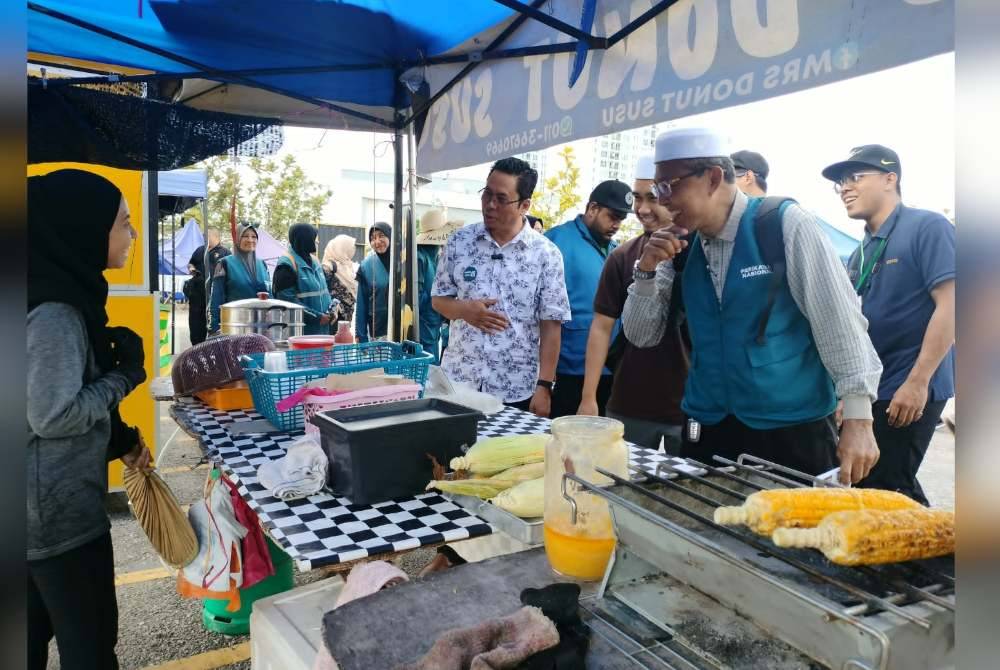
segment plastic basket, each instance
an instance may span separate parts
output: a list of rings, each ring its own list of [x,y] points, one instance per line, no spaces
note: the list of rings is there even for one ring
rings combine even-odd
[[[303,403],[304,414],[305,418],[304,429],[307,435],[320,436],[320,429],[311,423],[311,419],[319,412],[323,411],[389,403],[394,402],[420,399],[422,392],[422,387],[416,384],[399,384],[401,385],[383,386],[359,390],[332,396],[308,396]]]
[[[278,412],[276,404],[310,382],[325,378],[331,374],[348,374],[381,368],[388,374],[401,375],[423,386],[426,382],[428,367],[435,357],[429,352],[424,352],[420,344],[410,341],[400,343],[376,341],[349,345],[339,345],[330,350],[294,350],[285,352],[288,371],[270,372],[264,370],[264,352],[242,356],[240,362],[249,385],[255,409],[279,429],[287,431],[303,428],[303,407],[299,405],[286,412]]]

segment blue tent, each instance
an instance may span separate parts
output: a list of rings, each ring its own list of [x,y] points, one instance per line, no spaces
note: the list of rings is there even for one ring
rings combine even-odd
[[[176,232],[172,238],[161,238],[159,245],[159,275],[189,275],[187,264],[196,248],[204,244],[204,236],[195,219],[189,219],[182,229]]]
[[[832,242],[837,253],[841,260],[846,264],[850,256],[858,246],[859,240],[845,233],[826,222],[820,219],[820,224]]]

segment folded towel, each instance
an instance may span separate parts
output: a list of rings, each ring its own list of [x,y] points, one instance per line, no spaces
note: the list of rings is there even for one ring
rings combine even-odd
[[[382,561],[374,561],[355,566],[349,574],[336,602],[335,607],[339,607],[347,603],[373,594],[387,587],[408,581],[406,573],[389,563]]]
[[[258,469],[257,477],[260,484],[271,491],[273,496],[283,500],[294,500],[318,493],[326,485],[328,460],[321,446],[309,436],[305,436],[288,446],[285,457],[262,464]]]

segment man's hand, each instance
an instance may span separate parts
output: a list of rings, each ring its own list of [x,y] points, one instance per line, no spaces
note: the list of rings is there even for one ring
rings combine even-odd
[[[577,411],[577,415],[598,416],[599,413],[596,398],[585,398],[582,399]]]
[[[687,241],[678,238],[687,234],[687,230],[679,227],[672,227],[670,230],[662,228],[652,233],[645,246],[638,265],[639,269],[645,271],[654,271],[660,262],[672,259],[687,246]]]
[[[140,433],[139,441],[133,449],[128,453],[122,456],[120,460],[130,469],[144,470],[150,468],[151,456],[149,451]]]
[[[529,411],[538,416],[544,418],[548,418],[551,411],[551,390],[540,386],[536,388],[529,405]]]
[[[896,428],[902,428],[921,418],[927,401],[928,391],[927,385],[917,381],[907,379],[899,388],[894,395],[887,410],[889,425]]]
[[[474,327],[489,335],[501,332],[509,326],[509,321],[503,314],[488,309],[497,303],[497,299],[478,299],[463,301],[463,312],[462,319]]]
[[[842,484],[855,484],[866,477],[879,459],[879,451],[873,434],[872,421],[865,419],[844,419],[842,426],[837,451],[837,455],[840,462],[840,472],[839,477]]]

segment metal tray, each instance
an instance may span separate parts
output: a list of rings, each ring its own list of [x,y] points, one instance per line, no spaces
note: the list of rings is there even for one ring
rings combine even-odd
[[[543,545],[543,518],[539,517],[527,519],[520,518],[477,497],[471,496],[443,493],[445,497],[451,500],[456,504],[489,523],[499,530],[516,540],[531,547]]]

